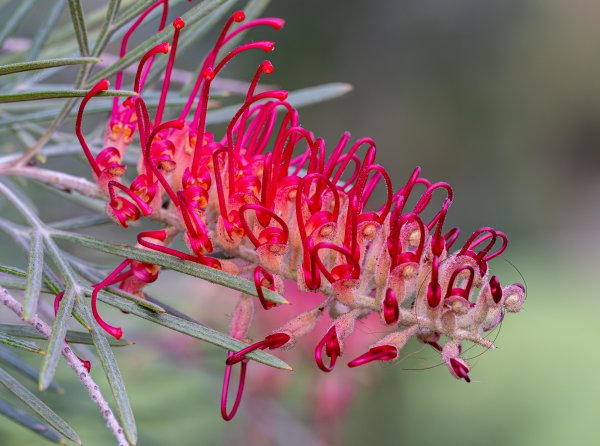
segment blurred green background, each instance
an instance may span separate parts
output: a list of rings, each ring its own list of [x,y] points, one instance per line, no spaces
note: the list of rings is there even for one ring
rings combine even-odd
[[[276,35],[277,49],[272,58],[277,70],[268,81],[292,89],[332,81],[353,83],[355,90],[344,98],[302,110],[301,123],[332,143],[347,129],[356,137],[371,136],[378,142],[378,158],[400,185],[417,164],[431,181],[449,181],[456,194],[447,225],[461,227],[464,235],[489,224],[508,233],[511,244],[504,257],[517,267],[528,285],[528,298],[522,313],[506,317],[496,340],[498,349],[472,359],[472,384],[455,381],[444,367],[436,367],[435,355],[409,344],[410,359],[391,366],[366,366],[342,391],[354,395],[350,409],[336,418],[315,420],[314,401],[305,396],[314,389],[314,369],[309,356],[292,364],[298,368],[285,391],[275,398],[249,395],[233,423],[223,423],[218,412],[223,352],[107,310],[107,315],[122,321],[128,338],[138,345],[117,351],[140,430],[140,445],[217,445],[221,444],[310,445],[363,445],[368,442],[384,445],[529,445],[600,444],[600,380],[600,359],[595,350],[600,333],[597,281],[600,215],[600,3],[583,0],[488,0],[357,1],[277,0],[266,12],[287,19],[286,28]],[[223,330],[236,298],[207,313],[215,298],[224,299],[223,292],[200,283],[166,274],[154,288],[156,296]],[[83,390],[63,365],[59,379],[67,393],[63,398],[49,395],[47,400],[79,431],[87,445],[111,444],[112,438]],[[41,444],[38,438],[2,419],[0,426],[0,445]],[[504,283],[522,280],[512,265],[498,258],[491,266]],[[234,76],[242,79],[259,60],[237,65]],[[102,228],[104,237],[120,238],[115,226]],[[1,250],[1,261],[13,260],[8,250]],[[62,211],[53,209],[46,215],[58,217]]]

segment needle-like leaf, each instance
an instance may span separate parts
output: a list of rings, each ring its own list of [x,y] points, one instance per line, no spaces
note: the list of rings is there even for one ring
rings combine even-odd
[[[39,333],[35,328],[28,325],[12,324],[0,324],[0,332],[10,335],[20,337],[34,339],[46,339],[46,337]],[[91,336],[89,333],[77,331],[68,330],[66,334],[66,340],[68,343],[92,345],[93,341]],[[123,338],[118,340],[113,338],[109,339],[110,345],[114,347],[121,347],[133,345],[134,343]]]
[[[36,314],[38,302],[42,285],[42,276],[44,264],[44,247],[42,231],[34,229],[30,240],[29,257],[27,276],[27,284],[25,292],[25,296],[23,314],[24,319],[28,321],[31,316]]]
[[[56,230],[50,230],[50,235],[54,238],[65,240],[99,251],[123,257],[157,265],[203,279],[250,295],[257,296],[256,289],[254,283],[234,275],[190,261],[182,260],[172,256],[149,250],[138,248],[123,244],[99,240],[91,237],[74,233]],[[285,304],[289,303],[283,297],[272,291],[264,289],[265,298],[273,303]]]
[[[67,325],[72,313],[77,294],[75,287],[71,286],[66,289],[63,299],[61,301],[53,326],[47,349],[47,354],[44,359],[41,369],[39,384],[40,391],[46,389],[53,380],[62,349],[65,345],[65,340],[67,329]]]
[[[34,411],[51,426],[64,436],[69,439],[81,445],[82,443],[77,433],[70,427],[68,423],[53,411],[18,381],[4,370],[0,367],[0,381],[5,387]]]
[[[34,367],[30,365],[14,354],[6,347],[0,347],[0,363],[11,368],[28,379],[33,383],[37,383],[39,378],[39,371]],[[59,394],[64,394],[64,389],[54,383],[47,389]],[[7,327],[4,324],[0,329]],[[34,331],[39,334],[35,329]]]
[[[248,345],[242,342],[204,325],[184,319],[168,313],[157,314],[143,308],[132,303],[125,303],[109,296],[98,296],[101,301],[130,314],[147,320],[212,344],[231,351],[238,351]],[[246,355],[249,358],[269,366],[285,370],[293,370],[290,366],[280,359],[272,355],[261,350],[256,350]]]
[[[6,417],[41,436],[46,439],[54,443],[61,444],[62,442],[62,436],[48,425],[40,423],[38,419],[32,417],[4,401],[0,399],[0,413]]]
[[[80,1],[81,0],[68,0],[69,9],[73,26],[79,47],[81,56],[89,56],[89,48],[87,31],[82,7]]]
[[[0,329],[0,343],[19,349],[29,352],[39,354],[45,354],[34,342],[25,341],[23,340],[5,333]]]
[[[94,64],[100,62],[101,59],[94,57],[71,57],[69,58],[63,58],[40,60],[16,63],[5,65],[0,65],[0,76],[14,73],[45,69],[72,65],[85,64]]]
[[[130,443],[135,445],[137,442],[137,429],[134,416],[131,407],[125,385],[108,340],[103,331],[93,319],[88,308],[82,305],[78,305],[78,311],[82,316],[86,323],[92,327],[91,335],[99,357],[102,366],[104,370],[116,404],[117,413],[122,423],[125,434]]]
[[[84,97],[88,92],[88,90],[45,90],[43,91],[36,91],[4,94],[0,95],[0,103],[4,103],[25,101],[43,100],[61,98],[69,98]],[[107,90],[100,93],[98,96],[109,96],[111,97],[116,96],[123,97],[134,96],[137,94],[133,91],[121,90]]]

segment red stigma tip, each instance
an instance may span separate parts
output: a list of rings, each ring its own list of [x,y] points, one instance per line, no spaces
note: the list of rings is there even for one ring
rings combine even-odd
[[[266,74],[270,74],[274,72],[274,67],[273,65],[269,60],[265,61],[261,64],[261,71]]]
[[[168,53],[170,49],[170,45],[169,42],[163,42],[159,47],[159,52]]]
[[[281,91],[273,94],[273,96],[276,100],[277,99],[281,101],[285,101],[288,97],[288,92],[283,90]]]
[[[119,327],[104,327],[105,330],[112,336],[116,339],[118,340],[122,338],[123,334],[123,332],[121,328]]]
[[[107,79],[103,78],[98,82],[97,87],[101,90],[107,90],[110,85],[110,83]]]
[[[243,21],[246,17],[244,12],[240,10],[241,11],[236,11],[233,15],[233,20],[238,23]]]
[[[205,80],[209,81],[213,80],[215,76],[215,73],[212,68],[208,68],[203,71],[202,75]]]
[[[274,29],[278,30],[282,28],[285,24],[285,20],[278,18],[276,18],[272,21]]]
[[[177,17],[174,21],[173,23],[173,27],[176,29],[181,29],[185,26],[185,22],[183,21],[181,17]]]
[[[264,45],[264,50],[265,52],[269,52],[273,51],[275,47],[275,43],[273,42],[269,42]]]
[[[88,373],[90,373],[91,369],[91,362],[87,360],[83,360],[80,358],[81,363]]]

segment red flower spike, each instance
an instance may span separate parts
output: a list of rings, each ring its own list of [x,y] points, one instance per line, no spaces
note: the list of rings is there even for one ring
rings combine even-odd
[[[398,357],[398,352],[397,348],[391,345],[380,345],[372,348],[367,352],[353,360],[348,363],[348,367],[352,368],[360,366],[377,360],[382,361],[389,361],[394,359]]]
[[[229,421],[233,419],[240,405],[243,394],[248,359],[243,359],[241,362],[241,366],[236,397],[233,406],[229,412],[227,410],[227,397],[228,397],[231,372],[233,366],[229,364],[226,364],[222,389],[221,402],[221,413],[222,417],[225,421]],[[232,352],[228,352],[228,361],[234,353]]]
[[[275,302],[267,301],[265,298],[264,293],[262,289],[264,287],[272,291],[275,291],[275,283],[273,275],[260,266],[256,266],[253,276],[257,294],[261,304],[264,309],[268,310],[276,306]]]
[[[394,292],[391,288],[387,288],[386,295],[382,303],[383,316],[385,323],[389,325],[393,324],[397,322],[399,318],[399,306],[398,301]]]
[[[123,334],[121,327],[115,327],[110,325],[103,320],[99,314],[97,308],[97,297],[99,292],[104,288],[112,285],[121,281],[126,278],[120,273],[132,262],[128,259],[124,261],[103,280],[97,284],[92,286],[91,303],[92,312],[95,319],[102,328],[109,334],[117,339],[121,338]]]
[[[228,365],[233,365],[246,359],[245,355],[257,349],[263,350],[268,349],[272,350],[283,346],[290,340],[290,336],[284,333],[275,333],[266,337],[265,339],[255,343],[229,356],[225,363]]]
[[[491,293],[493,300],[496,304],[500,303],[501,300],[503,295],[503,291],[498,278],[495,275],[490,278],[489,283]]]
[[[76,120],[75,130],[78,139],[86,157],[97,178],[100,175],[101,171],[88,146],[82,133],[81,126],[85,107],[91,98],[108,89],[110,84],[108,80],[102,78],[84,97],[80,104]]]
[[[338,339],[335,325],[333,325],[317,345],[314,354],[315,360],[319,368],[323,371],[328,373],[332,371],[335,365],[337,358],[341,356],[341,351]],[[323,347],[325,347],[325,352],[328,357],[331,358],[329,365],[326,365],[323,361],[322,355]]]

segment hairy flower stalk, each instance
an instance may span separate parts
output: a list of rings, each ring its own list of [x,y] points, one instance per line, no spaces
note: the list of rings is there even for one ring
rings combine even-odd
[[[300,125],[298,112],[289,104],[285,90],[255,91],[260,79],[275,70],[268,59],[260,64],[251,81],[242,107],[232,117],[223,135],[215,135],[205,127],[212,82],[232,59],[252,50],[269,53],[275,47],[272,41],[245,42],[223,55],[221,49],[243,30],[258,27],[282,28],[283,20],[268,18],[245,22],[244,12],[237,11],[229,19],[201,65],[200,74],[177,120],[163,121],[178,38],[185,25],[179,17],[173,23],[175,31],[172,43],[161,43],[142,56],[133,85],[139,96],[115,104],[107,128],[104,149],[94,158],[80,130],[86,104],[109,84],[105,78],[92,88],[81,103],[75,129],[98,185],[107,198],[107,213],[121,226],[166,210],[178,220],[187,253],[167,246],[177,234],[160,230],[139,233],[139,246],[229,272],[250,271],[263,310],[276,311],[275,305],[265,299],[263,288],[283,292],[283,279],[293,279],[300,289],[324,295],[320,305],[296,316],[263,339],[227,356],[221,407],[223,418],[231,420],[240,403],[249,364],[245,355],[256,349],[289,349],[314,329],[318,319],[328,312],[334,319],[313,352],[317,367],[330,373],[344,355],[344,341],[354,335],[355,322],[377,312],[389,333],[346,364],[355,368],[371,362],[396,360],[407,342],[413,337],[439,351],[453,376],[469,381],[469,364],[460,356],[464,341],[494,347],[484,336],[501,322],[505,311],[519,312],[526,294],[522,284],[502,286],[497,276],[489,276],[489,262],[507,249],[507,236],[488,226],[475,231],[462,246],[452,249],[459,237],[458,228],[445,229],[445,219],[455,195],[448,183],[428,181],[416,167],[409,179],[395,192],[388,171],[376,162],[376,143],[368,137],[351,142],[349,132],[329,151],[325,142]],[[143,287],[157,279],[159,268],[127,259],[93,289],[91,305],[95,319],[111,335],[119,339],[123,331],[106,323],[98,313],[96,297],[101,288],[117,284],[129,292],[141,295]],[[156,114],[152,120],[144,101],[143,83],[155,57],[169,57]],[[231,337],[246,341],[254,309],[252,298],[242,295],[231,324]],[[134,181],[125,185],[123,155],[137,133],[142,154]],[[241,363],[240,382],[232,409],[226,409],[232,366]],[[233,260],[211,257],[216,250],[224,253]],[[385,189],[384,200],[378,203],[376,189]],[[125,35],[121,57],[125,50],[130,31]],[[131,26],[133,31],[143,19],[144,15]],[[147,11],[164,4],[158,1]]]

